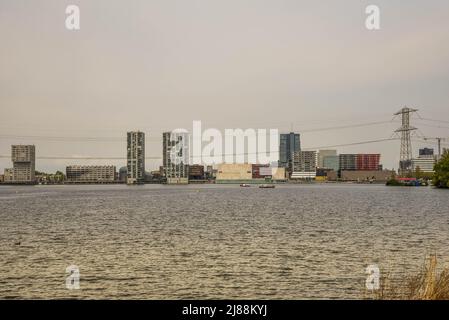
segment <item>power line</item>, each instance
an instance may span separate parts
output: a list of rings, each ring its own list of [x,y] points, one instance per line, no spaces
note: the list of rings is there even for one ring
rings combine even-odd
[[[52,136],[30,135],[16,135],[0,134],[0,138],[7,139],[18,139],[25,140],[23,139],[36,140],[44,140],[56,142],[122,142],[126,141],[126,136],[120,137],[91,137],[69,136]],[[301,134],[302,133],[320,132],[327,131],[347,129],[377,125],[391,123],[391,121],[380,121],[378,122],[372,122],[349,125],[317,128],[313,129],[299,130]],[[163,137],[149,136],[145,140],[161,141]],[[235,136],[232,134],[223,134],[223,136]],[[239,129],[236,128],[232,130]]]
[[[302,148],[305,150],[316,150],[329,148],[333,148],[342,147],[359,145],[375,143],[384,142],[389,141],[398,140],[398,138],[385,138],[383,139],[371,140],[367,141],[357,142],[345,144],[333,145],[327,146],[323,146],[311,148]]]
[[[434,119],[426,118],[420,118],[420,120],[430,121],[433,122],[448,123],[449,123],[449,121],[445,120]]]
[[[306,130],[300,130],[300,133],[316,132],[321,131],[337,130],[344,129],[370,126],[382,124],[392,123],[392,121],[380,121],[378,122],[373,122],[357,124],[352,125],[340,126],[331,127],[323,128],[312,129]]]
[[[446,126],[434,125],[423,123],[419,123],[420,126],[422,126],[436,128],[445,129],[449,129],[449,127]]]
[[[126,157],[102,157],[80,156],[69,156],[71,157],[63,156],[37,156],[36,159],[59,160],[126,160]],[[344,144],[333,145],[329,146],[323,146],[315,147],[303,148],[303,150],[316,150],[328,148],[344,147],[351,146],[367,144],[383,142],[387,141],[398,140],[395,138],[386,138],[382,139],[363,141]],[[255,155],[265,153],[263,152],[247,152],[243,153],[214,154],[213,156],[220,157],[228,156]],[[144,159],[153,160],[159,160],[163,158],[159,156],[149,156]],[[10,158],[10,155],[0,155],[0,158]],[[276,150],[275,153],[279,153],[279,150]],[[190,158],[195,158],[191,154]]]

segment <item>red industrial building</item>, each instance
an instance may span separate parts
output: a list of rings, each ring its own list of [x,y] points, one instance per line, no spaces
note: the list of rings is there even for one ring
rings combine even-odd
[[[380,166],[380,154],[357,154],[356,157],[356,170],[365,171],[374,171],[379,170]]]

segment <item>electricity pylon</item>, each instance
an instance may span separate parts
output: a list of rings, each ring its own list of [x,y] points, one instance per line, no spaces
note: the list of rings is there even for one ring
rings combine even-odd
[[[403,175],[406,172],[410,171],[412,167],[411,158],[412,160],[412,149],[411,140],[410,136],[412,131],[416,130],[418,129],[410,125],[410,115],[419,110],[405,107],[393,115],[397,116],[401,114],[402,122],[402,126],[394,132],[398,134],[400,133],[401,137],[400,156],[399,169],[399,174]]]

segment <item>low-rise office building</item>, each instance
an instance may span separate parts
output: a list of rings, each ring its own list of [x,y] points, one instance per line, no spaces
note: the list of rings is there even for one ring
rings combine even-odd
[[[320,168],[328,168],[325,164],[325,159],[328,157],[333,158],[337,158],[337,150],[319,150],[317,154],[317,167]]]
[[[191,165],[188,167],[189,179],[192,180],[203,180],[205,176],[204,167],[203,165]]]
[[[343,181],[367,182],[385,182],[389,180],[393,176],[395,172],[390,170],[381,170],[383,171],[377,170],[372,171],[362,170],[343,170],[340,174],[340,179]]]
[[[252,165],[247,163],[243,164],[219,164],[218,167],[216,177],[216,183],[248,183],[252,181]]]
[[[415,158],[411,160],[412,164],[412,170],[415,171],[419,170],[424,173],[434,173],[434,167],[436,163],[436,158],[432,155],[421,155],[417,158]]]
[[[337,155],[331,155],[329,156],[325,156],[323,159],[323,167],[321,168],[330,169],[336,172],[339,170],[339,156]]]
[[[92,166],[76,165],[71,166],[66,166],[66,178],[68,183],[111,183],[115,182],[116,174],[116,166]]]
[[[290,179],[295,180],[295,179],[308,180],[314,180],[316,177],[316,172],[303,172],[295,171],[291,173]]]

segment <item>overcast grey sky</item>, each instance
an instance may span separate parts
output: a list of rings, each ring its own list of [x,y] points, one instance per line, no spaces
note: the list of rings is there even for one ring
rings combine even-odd
[[[228,128],[277,128],[287,132],[292,127],[300,133],[311,129],[391,120],[392,114],[405,105],[418,108],[423,118],[449,121],[449,2],[445,0],[302,1],[298,0],[69,0],[0,0],[0,155],[10,155],[10,145],[16,143],[35,144],[38,156],[83,156],[124,157],[126,152],[126,130],[141,130],[147,133],[146,156],[161,156],[161,132],[180,127],[191,129],[192,120],[202,120],[203,127]],[[399,124],[388,123],[364,127],[302,133],[302,145],[307,148],[387,138]],[[340,153],[365,152],[382,153],[382,161],[386,167],[397,168],[399,141],[337,148]],[[125,160],[37,160],[37,169],[46,171],[63,170],[67,164],[113,164],[119,167],[125,165]],[[449,123],[417,120],[413,123],[427,136],[449,137]],[[70,4],[79,5],[81,12],[81,31],[72,32],[65,29],[65,7]],[[381,30],[373,32],[365,28],[365,7],[371,3],[381,7]],[[65,137],[124,137],[120,140],[73,141]],[[0,158],[0,170],[11,165],[10,159]],[[155,169],[160,161],[147,161],[147,170]],[[414,143],[415,152],[424,143]]]

